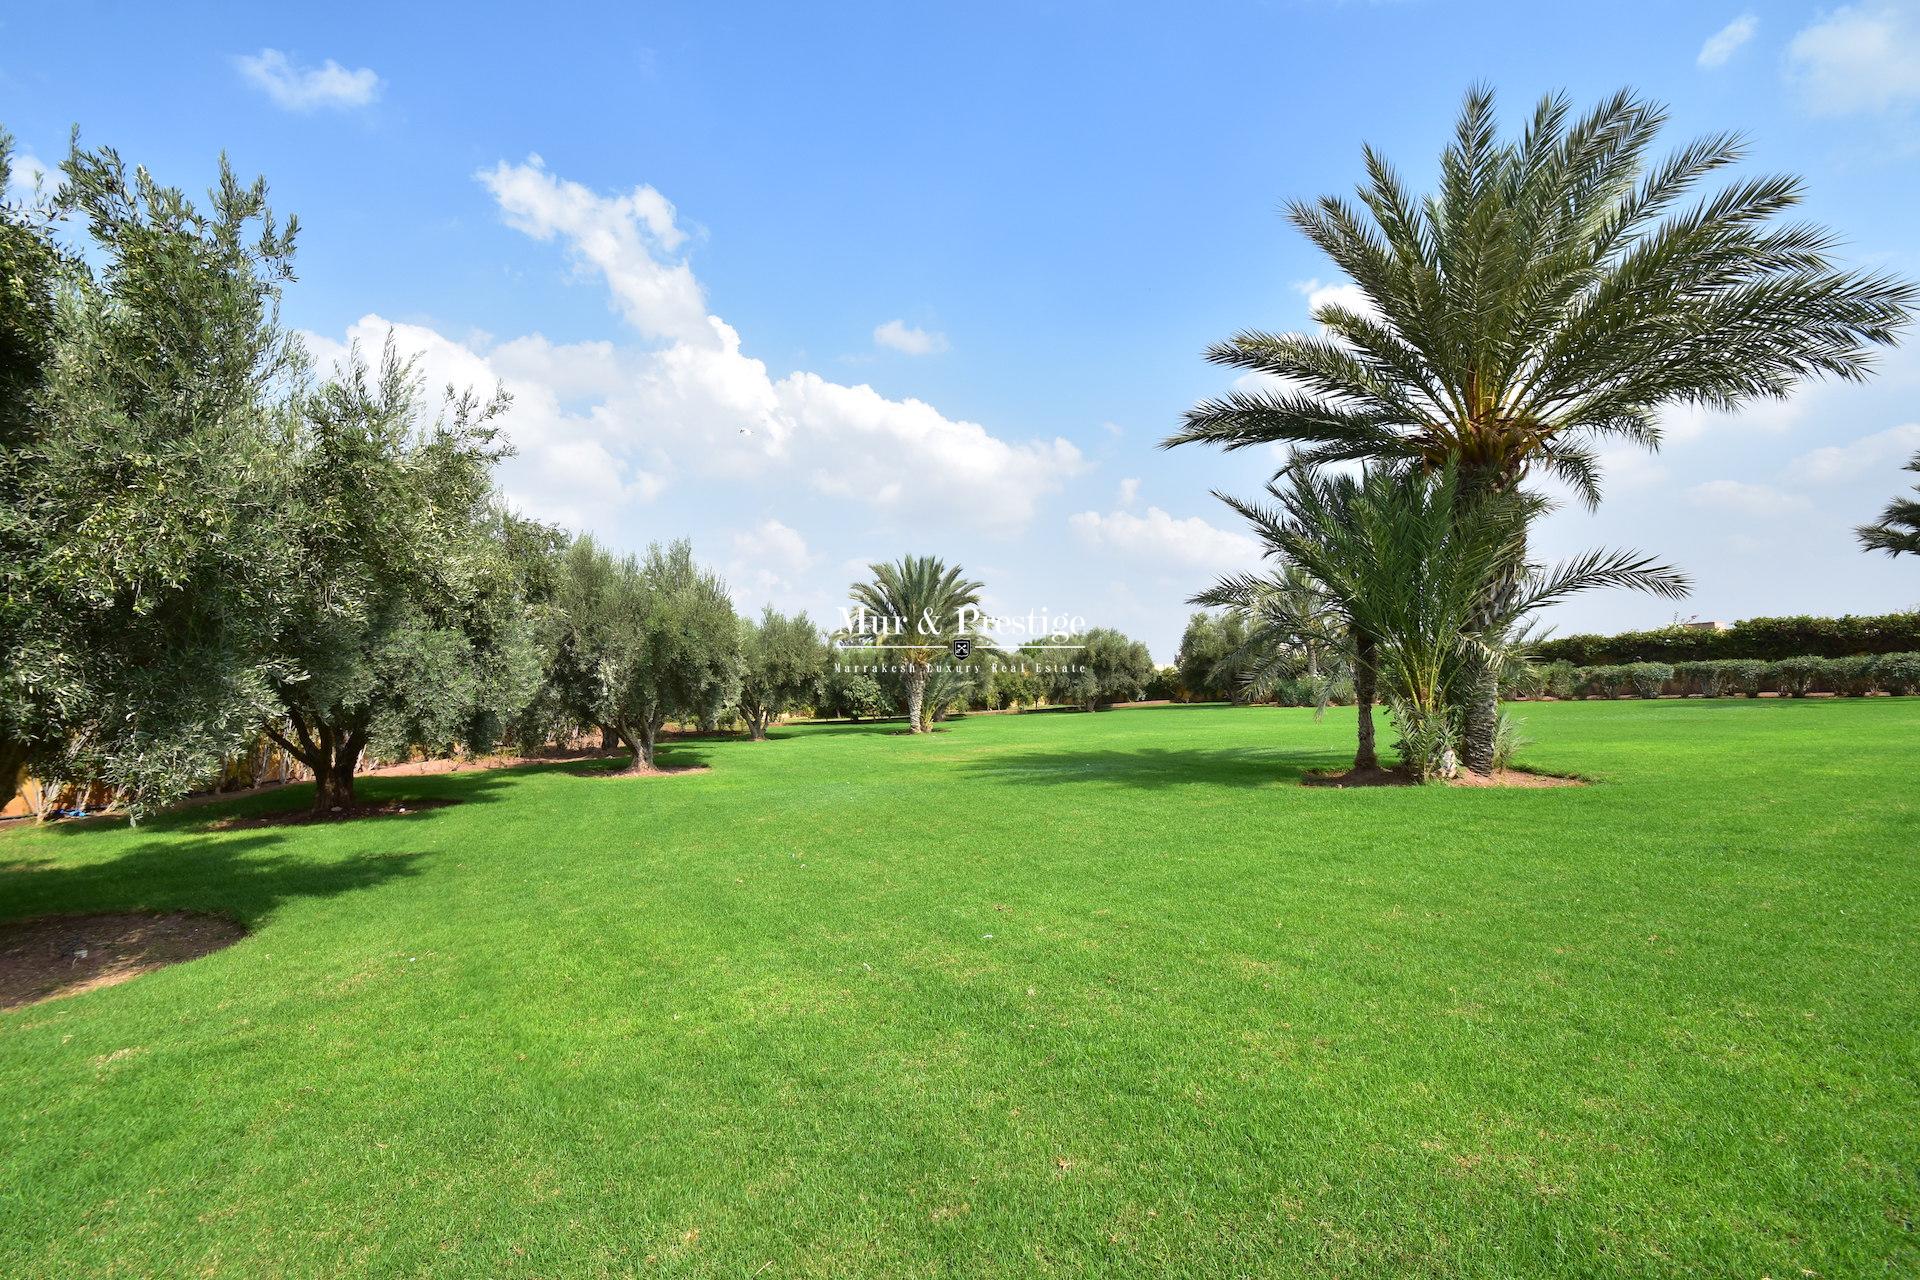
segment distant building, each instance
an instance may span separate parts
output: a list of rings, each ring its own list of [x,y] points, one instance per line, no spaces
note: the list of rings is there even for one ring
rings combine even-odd
[[[1678,624],[1684,629],[1702,631],[1724,632],[1734,629],[1734,624],[1715,620],[1709,620],[1691,619]]]

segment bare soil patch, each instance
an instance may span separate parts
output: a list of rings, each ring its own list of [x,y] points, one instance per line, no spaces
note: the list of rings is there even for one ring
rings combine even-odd
[[[709,772],[711,767],[706,765],[685,765],[668,767],[632,768],[610,771],[580,772],[580,776],[615,779],[638,779],[698,774]]]
[[[1584,779],[1509,769],[1500,769],[1490,776],[1482,776],[1463,769],[1454,778],[1438,780],[1440,785],[1470,788],[1551,788],[1587,785]],[[1302,785],[1337,788],[1417,785],[1411,775],[1399,769],[1374,768],[1333,773],[1306,773],[1302,779]]]
[[[408,816],[461,803],[451,798],[417,798],[373,804],[340,807],[324,812],[302,809],[255,815],[230,817],[211,824],[209,829],[220,831],[323,824],[375,817]]]
[[[0,1010],[9,1010],[121,983],[162,967],[191,960],[222,949],[246,936],[245,928],[230,918],[205,913],[136,911],[87,915],[52,916],[0,923]]]

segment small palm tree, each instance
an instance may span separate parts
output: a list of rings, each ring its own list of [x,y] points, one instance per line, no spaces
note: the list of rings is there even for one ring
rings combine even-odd
[[[1524,563],[1526,527],[1548,504],[1525,491],[1469,496],[1456,463],[1438,469],[1371,467],[1360,477],[1292,468],[1267,489],[1277,507],[1225,498],[1255,529],[1270,557],[1306,576],[1342,620],[1356,674],[1356,700],[1361,710],[1356,768],[1373,759],[1371,707],[1376,681],[1401,733],[1403,765],[1422,781],[1437,771],[1456,740],[1461,708],[1483,669],[1496,671],[1514,658],[1525,620],[1550,604],[1585,590],[1624,586],[1670,596],[1685,595],[1686,577],[1635,553],[1595,551],[1550,569]],[[1224,579],[1215,589],[1221,595],[1258,596],[1259,578]],[[1266,584],[1285,586],[1277,574]]]
[[[977,608],[983,584],[966,579],[958,566],[950,567],[936,557],[906,557],[894,563],[871,563],[872,580],[851,586],[851,599],[888,630],[883,643],[894,647],[888,655],[900,661],[906,691],[910,732],[928,732],[931,727],[923,712],[928,679],[934,660],[959,633],[962,609]]]
[[[1323,305],[1315,313],[1322,335],[1246,331],[1206,353],[1213,362],[1279,379],[1273,389],[1238,391],[1196,406],[1166,446],[1205,441],[1233,450],[1276,441],[1300,446],[1307,465],[1357,458],[1438,468],[1454,462],[1468,496],[1511,491],[1536,470],[1559,477],[1591,505],[1600,497],[1597,444],[1612,438],[1657,448],[1661,408],[1689,403],[1726,411],[1761,397],[1783,397],[1804,377],[1863,378],[1873,345],[1894,342],[1920,292],[1888,274],[1838,271],[1829,258],[1836,237],[1813,224],[1776,221],[1802,199],[1802,184],[1790,175],[1736,181],[1683,209],[1677,206],[1699,183],[1743,157],[1743,143],[1733,135],[1707,136],[1656,162],[1651,153],[1665,110],[1623,90],[1576,120],[1566,96],[1544,98],[1519,139],[1499,140],[1491,90],[1469,91],[1434,194],[1416,197],[1382,156],[1367,147],[1358,207],[1334,196],[1288,205],[1290,221],[1359,287],[1365,306]],[[1466,757],[1476,771],[1491,770],[1497,692],[1483,673],[1480,696],[1468,710]]]
[[[1920,499],[1895,498],[1888,504],[1879,522],[1858,527],[1857,534],[1863,546],[1869,551],[1880,550],[1894,556],[1905,554],[1920,555]],[[1920,452],[1906,465],[1905,470],[1920,473]],[[1920,483],[1914,486],[1915,494],[1920,494]]]

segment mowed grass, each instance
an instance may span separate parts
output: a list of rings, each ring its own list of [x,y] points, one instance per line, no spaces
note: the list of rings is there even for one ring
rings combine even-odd
[[[612,780],[580,766],[371,781],[367,796],[454,796],[461,806],[328,828],[207,832],[219,814],[298,804],[300,791],[187,812],[135,830],[76,827],[0,836],[0,918],[145,906],[230,912],[255,931],[232,949],[122,985],[0,1016],[0,1275],[1436,1276],[1905,1275],[1920,1272],[1920,700],[1567,704],[1526,707],[1532,765],[1596,778],[1581,790],[1308,790],[1299,773],[1343,758],[1351,718],[1275,709],[1194,708],[968,719],[924,740],[873,727],[790,727],[774,743],[696,742],[668,753],[710,773]]]

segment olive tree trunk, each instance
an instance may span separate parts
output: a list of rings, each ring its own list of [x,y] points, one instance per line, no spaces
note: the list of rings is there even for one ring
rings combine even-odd
[[[265,726],[267,735],[311,771],[315,782],[313,811],[320,814],[354,806],[356,773],[367,741],[367,731],[359,726],[338,727],[289,707],[290,737],[274,725]]]
[[[665,719],[649,717],[635,724],[616,724],[607,726],[632,753],[632,760],[624,774],[648,774],[656,771],[655,759],[659,735]]]

